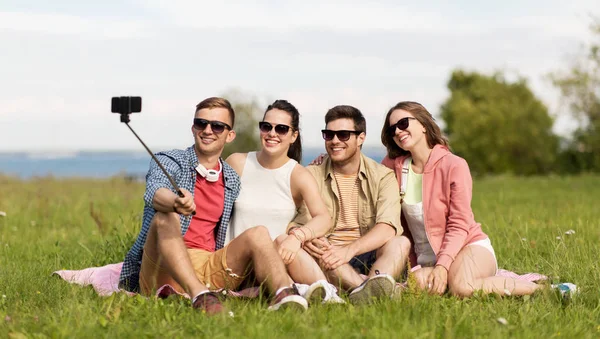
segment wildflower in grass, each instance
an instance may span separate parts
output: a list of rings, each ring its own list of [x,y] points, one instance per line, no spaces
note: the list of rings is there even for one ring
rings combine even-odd
[[[559,236],[556,237],[557,240],[561,240],[562,238]]]
[[[566,230],[565,235],[572,235],[576,233],[574,230],[571,229],[567,231]]]
[[[497,318],[497,320],[500,324],[504,325],[508,325],[508,321],[505,318],[501,317],[499,318]]]
[[[6,217],[7,216],[6,212],[2,211],[0,211],[0,216],[2,217]]]

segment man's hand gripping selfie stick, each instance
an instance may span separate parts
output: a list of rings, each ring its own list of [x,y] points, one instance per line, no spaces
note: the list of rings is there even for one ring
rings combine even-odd
[[[178,196],[182,198],[185,196],[175,181],[168,173],[162,164],[158,160],[153,153],[132,128],[129,124],[130,120],[129,114],[141,112],[141,97],[113,97],[111,103],[111,111],[114,113],[119,113],[121,122],[126,124],[127,126],[144,147],[148,153],[160,168],[176,191]],[[192,215],[197,214],[193,210]]]

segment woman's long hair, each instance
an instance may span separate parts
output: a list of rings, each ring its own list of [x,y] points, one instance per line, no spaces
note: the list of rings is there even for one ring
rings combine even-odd
[[[295,160],[300,164],[302,157],[302,148],[301,135],[299,127],[300,114],[296,107],[290,103],[286,100],[277,100],[270,104],[265,111],[265,116],[268,111],[274,109],[278,109],[287,112],[291,117],[291,124],[292,132],[297,131],[298,135],[295,141],[288,150],[287,155],[290,158]]]
[[[389,110],[385,118],[381,134],[381,138],[382,144],[386,147],[388,157],[391,159],[401,156],[411,154],[397,145],[393,138],[393,135],[389,135],[387,131],[390,126],[390,115],[396,110],[401,110],[409,112],[415,118],[425,127],[426,133],[426,139],[429,147],[432,148],[438,144],[449,146],[449,143],[446,137],[442,134],[441,130],[425,107],[416,102],[408,101],[404,101],[398,103]]]

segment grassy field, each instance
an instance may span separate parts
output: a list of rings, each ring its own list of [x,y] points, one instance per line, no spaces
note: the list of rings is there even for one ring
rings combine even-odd
[[[462,300],[447,296],[436,297],[411,291],[404,293],[400,299],[363,307],[349,305],[317,306],[302,314],[290,312],[270,313],[266,310],[267,300],[240,301],[233,300],[226,303],[234,312],[234,318],[226,315],[208,318],[190,308],[188,301],[175,299],[159,300],[117,294],[107,298],[98,297],[90,287],[73,286],[51,275],[53,271],[66,268],[77,269],[122,261],[140,226],[143,185],[120,180],[36,179],[25,181],[0,177],[0,210],[8,215],[0,218],[0,337],[212,337],[325,337],[329,338],[388,337],[430,338],[435,337],[600,337],[600,272],[598,261],[600,257],[600,176],[576,177],[521,178],[497,177],[477,180],[474,185],[473,210],[492,240],[501,267],[523,273],[532,271],[546,274],[556,281],[569,281],[577,284],[582,292],[568,304],[552,293],[540,293],[530,298],[502,298],[483,296]],[[574,235],[564,235],[569,229],[576,230]],[[506,318],[507,324],[500,323],[497,318]]]

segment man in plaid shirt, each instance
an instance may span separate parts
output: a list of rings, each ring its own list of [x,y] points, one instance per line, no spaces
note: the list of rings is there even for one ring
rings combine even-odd
[[[135,243],[125,258],[119,284],[124,289],[151,295],[161,286],[168,284],[181,293],[187,293],[192,299],[192,306],[211,314],[223,311],[223,307],[214,289],[237,289],[252,265],[258,282],[264,282],[275,296],[269,309],[275,310],[284,307],[306,309],[307,303],[297,292],[276,249],[266,228],[261,226],[251,228],[224,246],[225,237],[234,202],[240,191],[240,180],[235,171],[220,158],[225,145],[236,138],[233,128],[235,117],[234,111],[227,99],[212,97],[197,104],[192,128],[195,144],[185,150],[173,150],[156,154],[157,158],[181,188],[185,197],[179,197],[167,178],[153,160],[146,178],[145,206],[142,228]]]

